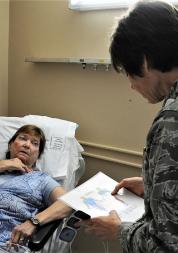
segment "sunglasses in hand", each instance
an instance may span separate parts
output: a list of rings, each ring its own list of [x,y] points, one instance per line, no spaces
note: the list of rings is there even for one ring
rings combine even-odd
[[[90,219],[90,215],[87,214],[82,211],[78,210],[73,213],[72,214],[68,219],[66,222],[65,226],[64,226],[59,235],[59,239],[63,241],[68,242],[68,243],[73,241],[77,233],[77,230],[81,227],[77,227],[76,228],[75,223],[81,220],[85,220]]]

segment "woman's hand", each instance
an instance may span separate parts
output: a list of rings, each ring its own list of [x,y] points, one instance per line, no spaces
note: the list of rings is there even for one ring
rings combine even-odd
[[[141,177],[132,177],[130,178],[126,178],[124,179],[116,185],[115,189],[113,190],[111,194],[113,195],[117,194],[117,193],[120,189],[124,187],[125,188],[141,197],[145,196],[144,195],[144,191],[143,178]]]
[[[36,228],[36,226],[31,223],[32,222],[28,220],[23,223],[14,227],[13,231],[12,231],[10,244],[12,243],[25,244],[31,235],[35,232]]]
[[[19,158],[12,158],[14,159],[1,160],[0,163],[0,171],[21,171],[23,173],[27,173],[33,171],[32,169],[27,167]]]
[[[119,217],[116,212],[116,211],[112,210],[108,216],[102,216],[90,219],[85,221],[81,221],[77,223],[77,226],[80,225],[88,226],[85,229],[86,232],[97,236],[104,240],[113,240],[117,239],[119,232],[119,227],[121,223],[121,221]]]

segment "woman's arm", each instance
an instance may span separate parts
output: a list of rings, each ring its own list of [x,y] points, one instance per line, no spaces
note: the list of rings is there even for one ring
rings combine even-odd
[[[51,205],[43,211],[39,213],[34,217],[37,218],[38,218],[41,224],[45,224],[53,220],[66,217],[66,216],[73,210],[58,198],[63,195],[65,192],[65,190],[61,187],[56,187],[52,192],[50,195],[50,200],[51,200],[53,204]]]
[[[72,209],[60,200],[58,198],[65,193],[64,189],[61,187],[56,187],[52,192],[50,195],[50,200],[54,203],[41,212],[35,215],[35,217],[39,220],[42,225],[54,220],[62,218],[67,217],[72,210]],[[35,231],[37,227],[37,226],[33,224],[30,220],[28,220],[23,223],[15,227],[12,232],[11,241],[13,243],[19,243],[25,239],[26,238],[32,235]]]

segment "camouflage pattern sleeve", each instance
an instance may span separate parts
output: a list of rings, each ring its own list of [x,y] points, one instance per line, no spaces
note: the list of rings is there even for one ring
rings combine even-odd
[[[163,111],[154,121],[149,133],[147,140],[146,154],[145,154],[143,170],[145,201],[145,214],[143,218],[122,232],[122,237],[123,253],[178,253],[178,112],[174,110],[170,111]]]

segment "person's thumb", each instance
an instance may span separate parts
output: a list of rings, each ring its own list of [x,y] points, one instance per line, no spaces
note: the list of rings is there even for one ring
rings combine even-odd
[[[108,213],[112,216],[117,216],[118,218],[118,215],[116,211],[114,210],[112,210]]]
[[[109,213],[109,214],[112,219],[113,220],[114,220],[118,223],[120,224],[121,222],[121,220],[118,214],[115,210],[111,210]]]

